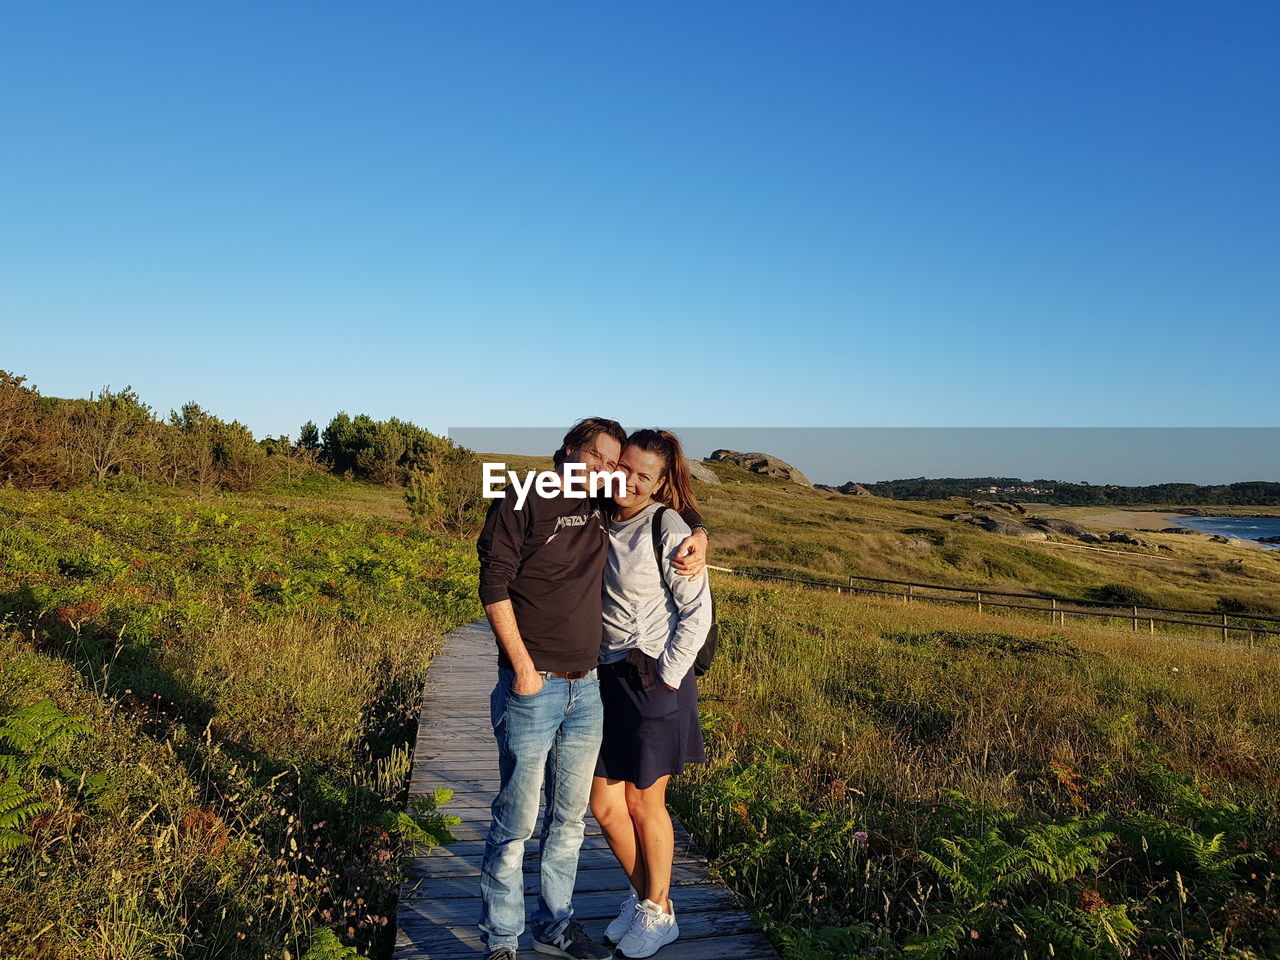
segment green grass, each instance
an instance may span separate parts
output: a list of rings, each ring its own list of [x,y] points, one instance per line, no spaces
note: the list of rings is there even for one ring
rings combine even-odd
[[[678,810],[724,879],[744,896],[788,957],[902,956],[1037,957],[1268,957],[1280,954],[1280,892],[1274,888],[1280,861],[1280,704],[1275,696],[1280,664],[1273,653],[983,615],[971,610],[856,598],[718,576],[716,590],[723,637],[718,659],[701,687],[711,764],[677,780]]]
[[[18,826],[24,838],[0,862],[0,941],[9,955],[49,958],[196,957],[223,958],[302,957],[319,927],[330,928],[363,952],[387,955],[399,879],[397,856],[403,840],[439,824],[424,810],[408,823],[400,817],[422,682],[437,639],[455,624],[477,617],[475,548],[409,526],[398,494],[366,485],[311,479],[270,493],[197,497],[147,489],[37,494],[0,490],[0,614],[0,725],[47,699],[61,714],[84,719],[85,731],[58,739],[38,762],[14,744],[0,744],[14,771],[0,775],[48,807]]]
[[[194,496],[132,485],[48,495],[0,491],[0,943],[9,954],[35,958],[296,958],[345,950],[322,929],[371,956],[387,955],[402,845],[440,831],[432,810],[400,813],[422,681],[439,636],[478,615],[474,547],[412,526],[399,492],[317,474],[255,494]],[[875,956],[1256,958],[1280,955],[1275,877],[1280,848],[1280,714],[1275,653],[988,614],[966,608],[843,597],[715,575],[725,640],[702,694],[711,763],[677,781],[678,808],[725,880],[745,897],[790,959]],[[1141,591],[1164,605],[1212,609],[1221,597],[1262,605],[1280,588],[1280,555],[1156,534],[1175,554],[1120,547],[1109,553],[1011,540],[941,519],[965,505],[845,497],[772,481],[719,462],[720,485],[700,485],[717,564],[838,577],[853,574],[1085,597],[1112,584]],[[545,467],[543,460],[506,458],[513,467]]]

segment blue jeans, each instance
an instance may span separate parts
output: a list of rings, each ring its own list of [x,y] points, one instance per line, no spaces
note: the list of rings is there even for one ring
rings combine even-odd
[[[546,811],[539,839],[541,866],[538,906],[531,923],[534,936],[543,941],[552,940],[565,929],[573,915],[572,898],[585,823],[584,819],[602,736],[603,714],[596,671],[577,681],[546,677],[539,693],[524,696],[513,691],[515,672],[500,667],[497,684],[491,695],[491,718],[499,751],[500,787],[492,805],[492,822],[487,837],[481,875],[482,906],[480,928],[489,949],[516,948],[525,924],[523,861],[525,842],[532,837],[540,806],[540,789],[545,787]]]

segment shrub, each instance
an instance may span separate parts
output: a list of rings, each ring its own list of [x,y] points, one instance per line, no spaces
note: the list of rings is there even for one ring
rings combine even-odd
[[[1118,584],[1112,583],[1086,589],[1084,593],[1086,599],[1109,603],[1132,605],[1143,607],[1159,607],[1157,601],[1148,594],[1138,588],[1128,584]]]
[[[1215,612],[1240,615],[1254,614],[1271,615],[1276,614],[1276,608],[1270,604],[1250,597],[1225,596],[1217,598],[1214,608]]]
[[[154,418],[153,411],[128,387],[116,393],[105,387],[87,400],[64,401],[69,411],[64,442],[66,465],[63,475],[78,480],[85,478],[102,481],[109,475],[136,466],[146,450],[146,433]]]
[[[376,421],[364,413],[353,418],[341,411],[331,421],[323,433],[323,456],[336,474],[351,471],[356,476],[386,485],[397,486],[404,484],[413,469],[429,469],[431,457],[439,451],[451,449],[452,443],[412,423],[393,418],[386,421]]]
[[[42,409],[43,405],[37,391],[25,385],[25,378],[0,370],[0,485],[11,485],[31,488],[43,488],[57,485],[61,477],[59,462],[63,418]]]

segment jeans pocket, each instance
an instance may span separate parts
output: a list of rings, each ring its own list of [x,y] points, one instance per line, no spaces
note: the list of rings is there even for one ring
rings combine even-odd
[[[503,691],[503,686],[500,681],[494,688],[490,696],[490,714],[492,726],[497,733],[505,718],[506,698]]]
[[[523,694],[516,691],[513,684],[508,691],[508,699],[518,702],[532,702],[542,695],[547,689],[548,683],[545,678],[543,684],[536,693],[527,694]]]

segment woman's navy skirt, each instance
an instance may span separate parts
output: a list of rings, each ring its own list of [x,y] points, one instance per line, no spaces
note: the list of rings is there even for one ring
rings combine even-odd
[[[656,660],[634,649],[626,659],[599,667],[598,674],[604,713],[603,741],[596,771],[597,776],[634,783],[639,789],[646,789],[661,777],[680,773],[685,763],[706,762],[706,755],[698,718],[696,678],[692,666],[676,691],[670,690],[658,675]]]

